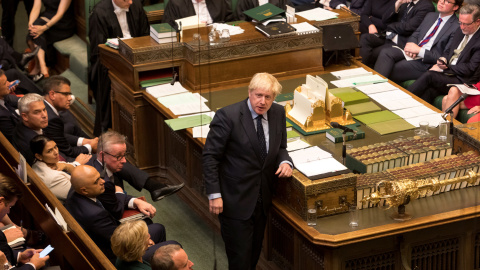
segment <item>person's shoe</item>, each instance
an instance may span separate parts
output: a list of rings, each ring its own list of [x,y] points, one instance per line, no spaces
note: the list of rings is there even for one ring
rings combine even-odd
[[[40,73],[38,74],[33,76],[32,80],[34,80],[32,81],[36,83],[38,82],[45,78],[48,78],[49,76],[49,74],[44,74]]]
[[[185,184],[183,182],[182,184],[170,186],[166,186],[166,187],[155,190],[151,192],[150,192],[152,200],[154,201],[158,201],[164,198],[177,192],[182,188],[183,188]]]
[[[38,45],[34,50],[35,51],[29,52],[31,53],[26,53],[22,54],[22,58],[19,62],[19,68],[22,70],[24,70],[26,64],[36,56],[40,48]]]

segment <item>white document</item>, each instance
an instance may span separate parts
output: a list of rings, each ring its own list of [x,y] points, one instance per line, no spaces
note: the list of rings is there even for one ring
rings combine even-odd
[[[319,29],[307,22],[303,22],[301,23],[295,24],[291,24],[291,26],[295,28],[298,35],[299,34],[306,34],[319,32]]]
[[[420,116],[426,115],[437,114],[435,111],[427,107],[422,105],[422,106],[407,108],[402,109],[393,111],[391,111],[404,119],[413,118]]]
[[[293,141],[287,142],[287,151],[289,152],[305,148],[312,146],[310,144],[300,139],[298,139]]]
[[[210,129],[209,125],[210,126],[209,124],[201,126],[193,127],[193,138],[207,138]]]
[[[369,75],[372,75],[372,72],[370,72],[361,67],[359,68],[349,69],[340,71],[332,72],[330,73],[339,79],[346,79],[354,77]]]
[[[392,91],[392,90],[396,90],[400,89],[396,87],[388,82],[384,82],[382,83],[372,84],[368,85],[356,86],[355,88],[367,95],[383,92]]]
[[[230,36],[242,34],[244,33],[244,29],[238,26],[235,26],[226,24],[218,23],[214,23],[215,27],[216,30],[221,32],[225,29],[229,30],[229,32]]]
[[[385,101],[392,101],[396,100],[405,99],[411,97],[410,95],[399,89],[397,90],[393,90],[391,91],[378,93],[369,95],[369,97],[380,103],[384,102]]]
[[[334,12],[325,10],[321,8],[314,8],[316,9],[311,9],[306,11],[298,12],[296,14],[308,20],[315,21],[321,21],[331,19],[338,18],[338,14]]]
[[[308,177],[309,177],[325,173],[334,172],[343,170],[347,170],[347,168],[342,164],[332,157],[328,158],[326,158],[306,163],[298,164],[300,165],[295,165],[295,168],[304,174]]]
[[[201,103],[209,101],[203,97],[198,93],[184,92],[186,93],[182,93],[174,95],[166,96],[158,98],[158,101],[163,105],[168,108],[179,105],[191,103]]]
[[[290,157],[291,157],[295,167],[300,164],[326,158],[332,157],[332,155],[328,152],[324,150],[323,150],[317,146],[314,146],[306,148],[290,152],[289,153]]]
[[[307,96],[312,99],[313,98],[317,99],[325,100],[326,91],[328,88],[328,83],[323,80],[322,78],[309,75],[307,75],[306,78],[306,82],[307,86],[309,86],[311,90]],[[313,93],[318,93],[316,94]]]
[[[341,87],[354,87],[364,85],[374,84],[377,83],[388,82],[388,79],[385,79],[380,76],[376,74],[377,75],[372,75],[360,76],[342,80],[339,80],[331,81],[331,83],[340,88]]]
[[[414,58],[413,58],[405,54],[405,51],[401,48],[397,46],[391,46],[400,50],[401,50],[406,60],[408,61],[420,59],[422,58],[418,56]]]
[[[67,224],[62,215],[58,209],[59,208],[55,208],[55,215],[56,219],[60,226],[64,231],[68,231],[68,227]]]
[[[182,30],[187,29],[195,28],[197,27],[206,26],[206,24],[205,23],[201,23],[199,16],[195,15],[192,16],[183,18],[175,20],[176,24],[180,24],[181,21],[182,29]]]
[[[212,118],[213,119],[215,115],[215,112],[211,111],[207,111],[209,112],[203,112],[187,115],[182,115],[177,118],[179,118],[188,117],[198,115],[206,115]]]
[[[415,107],[420,106],[424,106],[423,104],[413,98],[414,97],[409,96],[408,98],[395,100],[382,101],[380,102],[379,103],[386,108],[391,111],[407,108]]]
[[[307,117],[312,115],[313,114],[313,110],[311,101],[309,101],[307,96],[302,93],[295,91],[294,94],[294,106],[293,108],[288,114],[303,125],[304,125],[307,119]]]
[[[404,119],[408,122],[416,127],[419,127],[419,123],[424,121],[428,122],[430,127],[436,127],[440,124],[439,123],[444,121],[445,120],[441,117],[441,113],[436,113],[438,114],[423,115],[412,118]]]
[[[465,93],[469,95],[480,95],[480,91],[478,89],[474,88],[470,88],[463,84],[447,84],[447,86],[454,86],[458,88],[462,93]]]
[[[169,84],[163,84],[150,87],[146,87],[146,92],[150,94],[154,97],[158,99],[160,97],[171,95],[188,92],[188,90],[183,87],[180,83],[180,82],[176,81],[174,85]]]
[[[170,106],[169,109],[176,115],[182,115],[198,113],[211,111],[210,109],[205,103],[201,102],[192,102],[190,103],[182,104]]]

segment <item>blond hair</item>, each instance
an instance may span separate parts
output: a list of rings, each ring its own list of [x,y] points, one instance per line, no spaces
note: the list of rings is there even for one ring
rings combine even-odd
[[[276,78],[272,75],[268,73],[256,73],[252,78],[249,85],[248,89],[249,93],[257,89],[263,89],[272,91],[274,98],[279,94],[281,93],[282,87],[281,85]]]
[[[113,252],[120,260],[128,262],[132,262],[138,260],[144,255],[147,248],[146,237],[148,234],[148,227],[144,221],[139,220],[137,221],[130,221],[122,224],[117,227],[114,232],[111,238],[111,247]]]

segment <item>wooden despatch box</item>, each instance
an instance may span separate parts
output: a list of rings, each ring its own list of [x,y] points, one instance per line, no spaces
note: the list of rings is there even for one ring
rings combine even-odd
[[[472,123],[464,124],[455,126],[453,132],[454,137],[453,148],[454,153],[460,152],[475,151],[480,154],[480,122],[474,122]]]
[[[348,205],[356,203],[356,189],[357,176],[353,173],[316,180],[310,180],[301,173],[295,170],[291,179],[279,179],[276,196],[285,203],[305,220],[307,217],[307,209],[315,207],[317,210],[317,216],[319,217],[348,212]]]

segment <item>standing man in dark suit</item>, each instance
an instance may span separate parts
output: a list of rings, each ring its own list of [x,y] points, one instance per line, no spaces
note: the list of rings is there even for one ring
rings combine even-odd
[[[39,269],[44,266],[49,257],[48,255],[43,258],[39,258],[39,254],[32,249],[28,249],[15,255],[12,249],[8,244],[5,234],[0,229],[0,262],[2,266],[7,265],[14,268],[5,268],[8,269],[13,269],[32,270]],[[10,212],[10,208],[14,206],[17,200],[21,198],[22,194],[20,189],[15,182],[15,180],[0,173],[0,221]]]
[[[380,54],[376,62],[374,70],[397,83],[418,78],[436,63],[437,59],[441,56],[446,47],[459,27],[458,18],[454,13],[462,6],[463,0],[445,0],[447,1],[440,0],[437,6],[438,12],[434,12],[427,14],[421,25],[417,29],[410,37],[404,49],[406,55],[414,59],[418,57],[418,59],[408,61],[402,52],[397,48],[392,47],[383,49]]]
[[[368,66],[373,67],[381,50],[389,47],[398,46],[402,49],[405,45],[407,40],[422,22],[428,12],[434,12],[435,10],[431,0],[398,0],[393,4],[389,5],[382,17],[382,22],[386,25],[386,29],[385,33],[379,32],[375,34],[362,34],[360,41],[361,45],[360,54],[362,57],[362,62]]]
[[[96,108],[94,135],[98,136],[104,131],[111,127],[111,106],[110,101],[111,81],[108,75],[108,69],[104,66],[100,62],[98,45],[106,43],[107,39],[121,37],[126,38],[133,37],[148,36],[150,32],[148,20],[145,12],[139,0],[103,0],[94,7],[89,20],[89,35],[91,46],[90,64],[89,73],[89,84],[95,96]]]
[[[43,129],[45,135],[56,142],[60,152],[73,159],[74,159],[80,154],[90,154],[95,153],[97,148],[98,138],[93,139],[83,138],[78,138],[76,142],[72,144],[67,140],[64,128],[64,121],[60,112],[61,111],[69,110],[72,99],[72,94],[69,80],[63,76],[55,75],[48,78],[43,87],[45,100],[44,101],[48,116],[48,126]]]
[[[210,131],[207,137],[203,153],[203,165],[210,212],[219,215],[222,235],[224,241],[229,263],[229,269],[255,269],[261,252],[264,231],[277,177],[290,177],[292,173],[292,161],[286,149],[286,119],[284,107],[273,103],[277,94],[281,92],[281,86],[275,77],[267,73],[257,73],[250,82],[247,99],[218,110],[210,126]]]
[[[33,164],[35,158],[30,149],[30,141],[37,135],[43,134],[43,130],[48,124],[48,118],[43,96],[36,94],[28,94],[19,99],[18,104],[18,109],[20,114],[21,120],[16,126],[14,132],[13,131],[12,143],[17,150],[23,155],[29,164]]]
[[[200,18],[200,22],[209,24],[216,22],[228,22],[233,20],[231,4],[231,0],[170,0],[166,5],[162,22],[169,23],[172,27],[177,28],[175,20],[196,15]]]
[[[13,131],[16,125],[19,121],[19,116],[15,110],[17,106],[18,102],[18,97],[10,94],[12,90],[8,87],[12,84],[8,82],[6,77],[4,71],[0,69],[0,130],[7,139],[12,142]]]
[[[437,62],[429,71],[425,73],[408,88],[409,91],[421,98],[427,102],[431,103],[437,95],[447,94],[449,88],[448,84],[475,83],[479,81],[480,73],[476,72],[480,64],[480,33],[478,30],[480,26],[480,7],[476,5],[465,5],[460,8],[460,13],[459,17],[460,27],[456,32],[451,42]]]
[[[75,168],[71,176],[71,181],[74,191],[68,195],[65,205],[67,209],[85,231],[112,262],[116,259],[111,249],[110,239],[114,231],[118,226],[121,223],[105,209],[98,198],[105,190],[105,182],[95,168],[87,165],[82,165]],[[166,237],[165,229],[163,225],[156,223],[148,225],[150,237],[155,244],[165,241]],[[149,261],[155,251],[160,246],[154,245],[147,249],[143,259]],[[135,198],[133,206],[141,208],[141,203],[147,203]],[[129,203],[124,200],[118,202],[123,205],[127,205]],[[155,215],[155,210],[148,213],[151,218]]]

